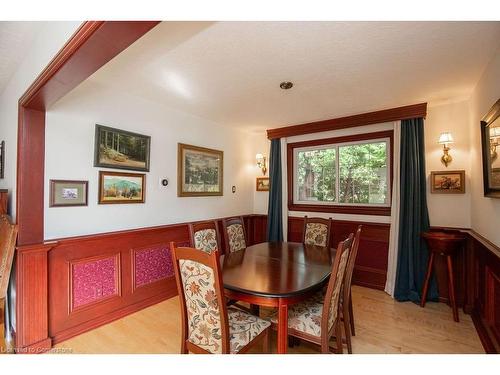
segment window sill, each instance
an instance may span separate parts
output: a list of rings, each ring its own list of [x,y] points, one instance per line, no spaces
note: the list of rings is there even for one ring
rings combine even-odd
[[[291,211],[314,212],[323,212],[332,213],[351,214],[368,215],[387,216],[391,216],[391,207],[379,207],[359,206],[325,205],[303,204],[299,204],[289,203],[287,208]]]

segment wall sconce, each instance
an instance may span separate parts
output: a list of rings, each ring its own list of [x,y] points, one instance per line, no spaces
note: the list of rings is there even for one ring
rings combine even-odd
[[[261,168],[263,174],[265,177],[267,170],[267,161],[266,156],[260,153],[259,153],[257,154],[256,155],[257,165],[260,169]]]
[[[453,138],[450,132],[445,132],[440,135],[438,143],[443,145],[443,156],[441,157],[441,161],[445,164],[446,168],[450,162],[451,164],[452,158],[449,154],[450,147],[448,145],[454,143]]]
[[[496,149],[500,143],[500,127],[492,127],[494,128],[490,128],[489,132],[490,140],[490,151],[491,159],[492,161],[496,159],[498,155]]]

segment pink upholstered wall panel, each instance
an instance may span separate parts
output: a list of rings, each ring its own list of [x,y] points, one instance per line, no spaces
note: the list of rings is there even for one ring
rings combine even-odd
[[[118,260],[116,255],[110,257],[93,260],[85,261],[72,264],[72,307],[76,308],[119,294],[118,277]]]
[[[134,251],[135,277],[135,288],[139,287],[174,275],[173,267],[170,250],[167,245],[160,245],[142,249]]]

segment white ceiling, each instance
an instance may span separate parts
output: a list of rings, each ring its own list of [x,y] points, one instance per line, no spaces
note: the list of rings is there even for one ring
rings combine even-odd
[[[430,103],[468,98],[487,64],[499,50],[500,34],[500,22],[163,22],[89,78],[96,83],[117,88],[228,126],[235,126],[252,131],[337,117],[426,101]],[[279,89],[279,83],[285,80],[294,81],[294,86],[289,92]]]
[[[0,21],[0,94],[3,92],[9,80],[16,70],[28,51],[31,44],[41,28],[45,26],[45,22],[4,21]]]

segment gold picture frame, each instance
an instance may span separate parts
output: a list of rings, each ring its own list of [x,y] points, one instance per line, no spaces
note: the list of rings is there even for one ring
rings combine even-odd
[[[257,177],[256,180],[256,191],[269,191],[269,177]]]
[[[453,171],[435,171],[431,172],[430,185],[431,183],[431,193],[436,194],[465,194],[465,170],[455,170]]]
[[[178,197],[185,197],[214,196],[223,196],[223,151],[202,147],[178,143]]]
[[[145,183],[146,175],[139,173],[111,172],[112,171],[99,171],[99,191],[98,204],[118,204],[141,203],[145,203]]]

